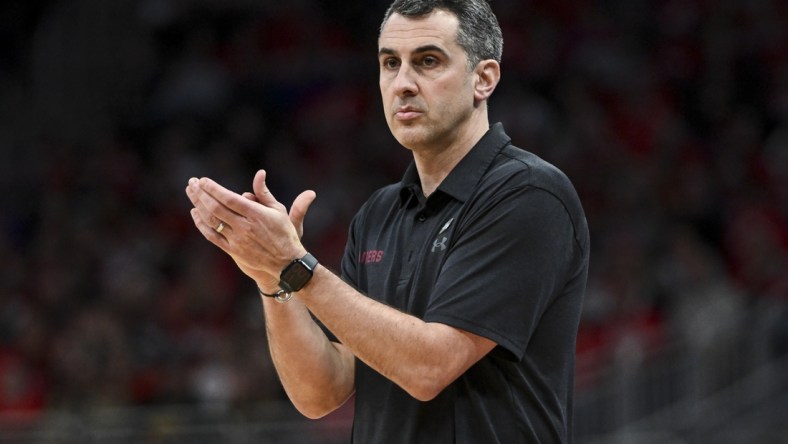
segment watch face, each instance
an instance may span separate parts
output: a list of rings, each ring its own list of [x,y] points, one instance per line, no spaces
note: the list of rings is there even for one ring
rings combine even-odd
[[[300,290],[309,280],[312,276],[313,272],[311,268],[300,259],[297,259],[289,264],[282,272],[280,278],[280,287],[286,292],[295,292]]]

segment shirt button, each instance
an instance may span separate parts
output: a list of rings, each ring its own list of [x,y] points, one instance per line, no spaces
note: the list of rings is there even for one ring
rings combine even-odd
[[[424,222],[426,220],[426,216],[424,214],[420,214],[418,217],[418,221],[420,222]]]

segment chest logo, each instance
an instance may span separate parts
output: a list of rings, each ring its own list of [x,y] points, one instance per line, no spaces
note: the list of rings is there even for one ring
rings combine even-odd
[[[359,264],[363,264],[380,263],[384,256],[384,250],[368,250],[360,253],[358,260]]]
[[[434,240],[432,245],[431,252],[444,251],[447,249],[447,245],[448,237],[446,236],[439,236],[442,234],[450,227],[454,219],[455,218],[451,218],[445,223],[438,233],[438,237]]]
[[[444,236],[439,240],[440,239],[435,239],[432,246],[431,252],[442,251],[446,250],[447,247],[446,244],[448,237]]]

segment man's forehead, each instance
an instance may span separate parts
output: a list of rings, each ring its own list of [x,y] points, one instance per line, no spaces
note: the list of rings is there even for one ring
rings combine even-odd
[[[456,43],[458,20],[455,15],[443,10],[437,9],[427,15],[418,17],[407,17],[397,14],[392,14],[385,24],[381,32],[379,40],[379,47],[393,49],[397,46],[403,45],[408,46],[421,46],[425,44],[436,44],[442,46],[446,46]]]

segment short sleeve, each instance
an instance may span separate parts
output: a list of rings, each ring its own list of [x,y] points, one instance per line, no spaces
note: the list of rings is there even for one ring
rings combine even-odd
[[[427,322],[440,322],[493,340],[514,360],[519,361],[524,355],[530,339],[544,312],[561,290],[569,278],[573,264],[581,253],[575,241],[574,227],[566,208],[556,196],[543,189],[526,186],[521,186],[480,201],[469,213],[454,235],[452,246],[446,257],[424,318]]]

